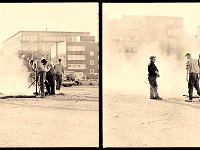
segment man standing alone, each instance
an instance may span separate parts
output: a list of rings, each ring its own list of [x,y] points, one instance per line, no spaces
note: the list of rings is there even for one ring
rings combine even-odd
[[[186,68],[187,72],[186,79],[188,83],[188,87],[189,99],[184,101],[191,102],[193,98],[193,88],[194,86],[197,91],[197,94],[200,95],[199,82],[199,66],[198,61],[199,60],[195,59],[192,58],[190,53],[188,53],[184,56],[187,57],[188,60],[186,64]],[[189,80],[188,78],[189,76]]]
[[[150,62],[148,66],[148,78],[150,85],[150,99],[159,99],[159,100],[163,98],[160,98],[158,93],[157,91],[158,87],[156,79],[157,79],[158,76],[159,78],[159,72],[155,64],[156,58],[156,56],[150,56]]]
[[[59,59],[58,62],[59,63],[54,66],[56,77],[56,90],[60,90],[60,89],[62,82],[62,74],[64,74],[64,67],[61,62],[63,60]]]

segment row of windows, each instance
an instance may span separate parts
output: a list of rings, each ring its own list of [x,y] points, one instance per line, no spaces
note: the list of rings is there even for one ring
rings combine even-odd
[[[85,55],[68,55],[68,60],[85,60]]]
[[[86,69],[86,65],[84,64],[68,64],[68,69]],[[94,74],[94,69],[90,69],[90,74]]]
[[[50,46],[48,45],[41,45],[38,47],[39,46],[34,46],[24,45],[23,47],[22,45],[22,50],[27,50],[25,51],[31,50],[35,51],[40,50],[44,50],[45,51],[50,49]]]
[[[86,69],[86,65],[84,64],[68,64],[68,69]]]
[[[68,51],[85,51],[85,46],[67,46]]]
[[[181,28],[169,28],[168,31],[168,35],[180,35],[181,33]]]
[[[39,35],[39,39],[39,40],[46,41],[65,41],[67,37],[67,41],[78,41],[78,38],[71,36],[55,36],[43,35]],[[36,41],[38,38],[38,36],[36,35],[24,35],[23,37],[22,35],[22,40],[29,41]]]

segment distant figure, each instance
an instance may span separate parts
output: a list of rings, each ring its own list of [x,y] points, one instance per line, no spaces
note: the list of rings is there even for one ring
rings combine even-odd
[[[49,61],[47,64],[46,76],[46,80],[45,83],[47,91],[49,95],[55,95],[55,71],[53,66]]]
[[[158,88],[157,81],[156,82],[157,77],[161,76],[159,74],[159,72],[155,64],[156,58],[156,56],[150,56],[150,62],[148,66],[148,80],[150,84],[150,99],[159,99],[159,100],[163,98],[159,97],[158,90],[157,92]]]
[[[63,60],[59,59],[58,62],[58,64],[55,64],[54,69],[55,69],[56,79],[56,90],[60,90],[60,89],[62,82],[62,75],[64,75],[64,67],[61,62]]]
[[[198,67],[200,67],[197,59],[193,59],[190,53],[188,53],[184,56],[187,57],[188,60],[186,64],[186,68],[187,72],[186,79],[188,83],[188,87],[189,99],[184,101],[191,102],[193,98],[193,88],[194,86],[197,91],[197,94],[200,95],[199,82],[199,74],[200,68]],[[189,80],[188,78],[189,76]]]
[[[74,75],[74,81],[76,85],[79,85],[79,80],[76,75],[75,77]]]

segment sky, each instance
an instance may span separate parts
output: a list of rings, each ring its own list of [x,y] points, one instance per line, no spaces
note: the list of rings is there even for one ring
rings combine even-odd
[[[165,16],[184,17],[183,22],[185,27],[185,31],[191,35],[195,35],[196,33],[196,29],[200,24],[200,16],[199,18],[200,10],[200,3],[125,3],[127,4],[119,3],[107,3],[103,4],[103,16],[107,16],[106,17],[111,19],[112,18],[121,18],[122,15],[138,15],[157,16]]]
[[[98,13],[98,3],[83,3],[0,3],[0,48],[2,48],[2,42],[19,31],[46,31],[46,27],[48,31],[55,31],[90,32],[90,36],[91,35],[95,36],[96,41],[98,41],[98,32],[99,28],[98,21],[99,20]]]

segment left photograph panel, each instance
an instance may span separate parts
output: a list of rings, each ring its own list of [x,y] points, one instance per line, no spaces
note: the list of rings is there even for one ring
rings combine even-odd
[[[99,8],[98,3],[0,3],[0,14],[1,18],[0,31],[0,80],[1,84],[0,91],[0,114],[1,118],[0,122],[1,126],[0,131],[1,135],[0,142],[1,147],[99,147],[99,43],[99,15],[98,17]]]

